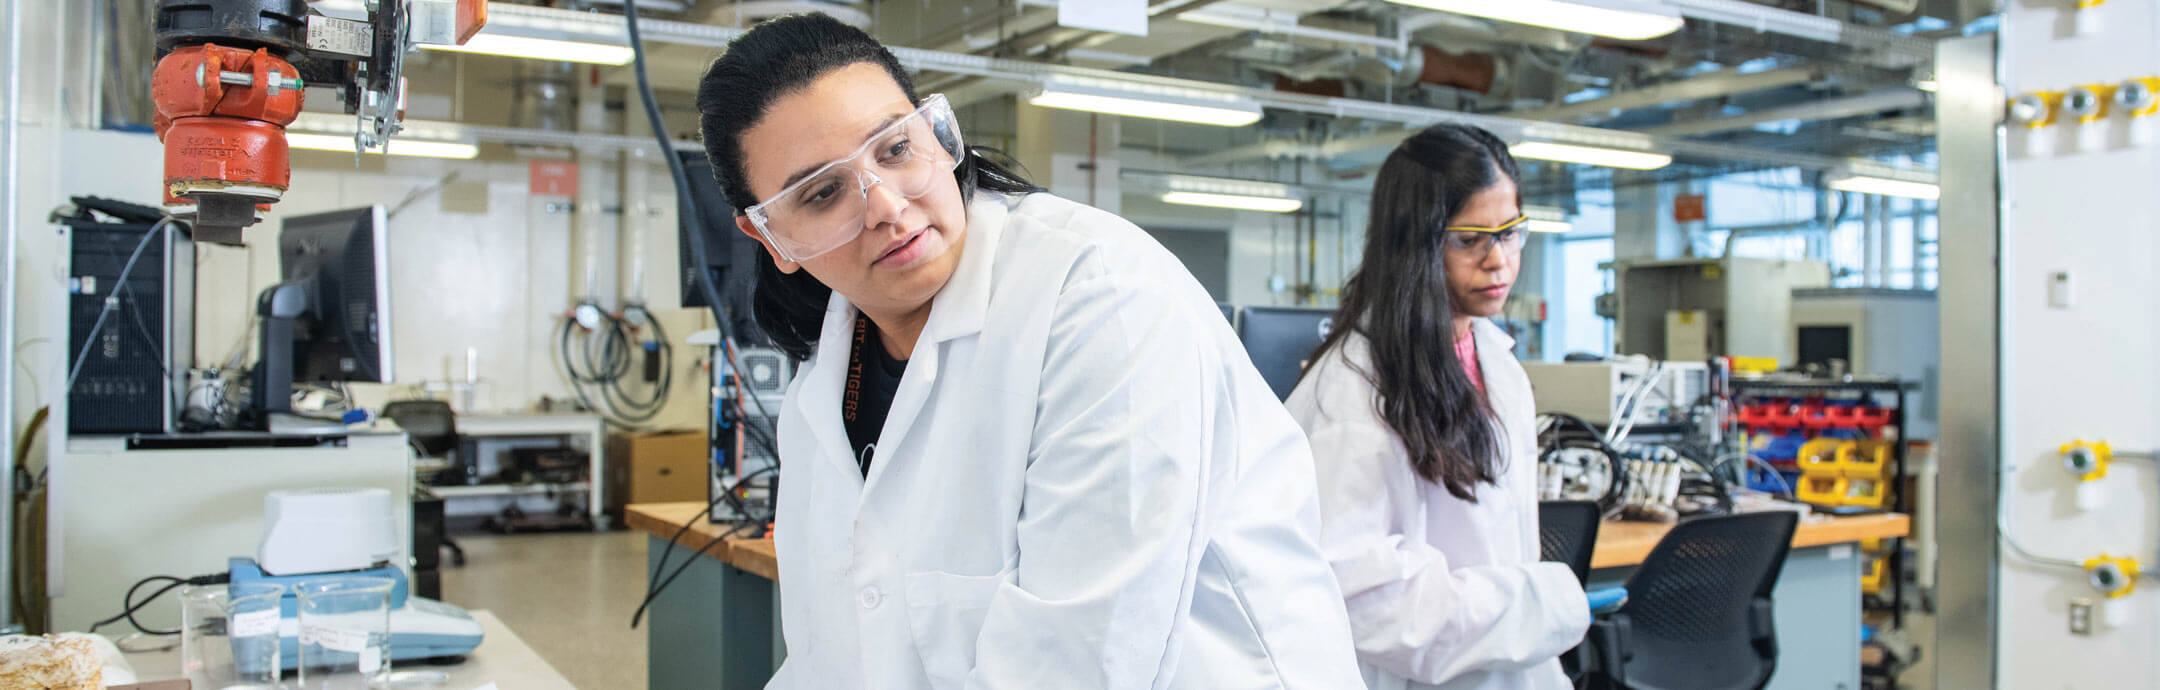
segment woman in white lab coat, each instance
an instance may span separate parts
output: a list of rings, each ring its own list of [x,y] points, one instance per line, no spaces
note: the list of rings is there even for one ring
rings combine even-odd
[[[1363,262],[1347,283],[1331,331],[1287,403],[1312,440],[1321,490],[1323,545],[1346,597],[1364,678],[1373,690],[1412,688],[1567,688],[1555,657],[1582,640],[1590,615],[1582,586],[1564,564],[1538,562],[1534,409],[1527,377],[1512,355],[1513,340],[1487,319],[1499,314],[1516,277],[1525,237],[1515,163],[1502,140],[1474,126],[1440,125],[1413,135],[1388,156],[1376,178]]]
[[[779,346],[805,362],[789,388],[779,423],[780,478],[776,532],[786,661],[773,688],[1346,688],[1359,684],[1341,594],[1320,552],[1314,471],[1304,437],[1252,367],[1208,295],[1172,254],[1118,216],[1038,192],[1004,167],[963,146],[960,127],[942,96],[918,97],[900,63],[869,36],[821,14],[765,22],[736,40],[703,77],[698,98],[705,143],[722,190],[743,212],[736,225],[766,247],[755,298],[755,319]]]

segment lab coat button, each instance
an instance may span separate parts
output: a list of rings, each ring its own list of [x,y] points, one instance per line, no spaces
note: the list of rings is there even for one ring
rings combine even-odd
[[[859,602],[864,609],[875,609],[882,603],[882,594],[878,588],[873,586],[864,588],[860,591],[859,598]]]

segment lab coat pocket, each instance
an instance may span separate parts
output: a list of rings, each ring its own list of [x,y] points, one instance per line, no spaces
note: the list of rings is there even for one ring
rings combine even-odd
[[[1001,585],[1011,578],[1012,568],[986,576],[967,576],[938,571],[911,573],[906,576],[910,623],[916,646],[928,678],[933,688],[962,688],[974,665],[977,640],[992,601]]]

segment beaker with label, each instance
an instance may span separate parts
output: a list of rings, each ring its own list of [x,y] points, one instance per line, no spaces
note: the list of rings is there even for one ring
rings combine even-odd
[[[376,577],[342,576],[301,581],[292,586],[299,600],[299,677],[301,690],[364,690],[387,679],[390,667],[389,618],[394,580]]]
[[[279,687],[280,658],[279,631],[283,586],[266,582],[185,586],[182,590],[182,657],[185,676],[194,688],[205,690],[273,690]]]

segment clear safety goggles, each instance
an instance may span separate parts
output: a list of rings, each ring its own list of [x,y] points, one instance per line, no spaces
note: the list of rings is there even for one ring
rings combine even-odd
[[[952,110],[943,94],[933,94],[911,113],[879,130],[851,155],[828,163],[789,185],[770,198],[744,211],[765,238],[786,261],[801,262],[825,254],[856,239],[864,229],[871,187],[882,186],[889,192],[911,201],[928,193],[939,175],[950,175],[964,156],[964,144]]]
[[[1484,258],[1496,247],[1511,256],[1519,255],[1526,243],[1527,236],[1523,226],[1529,219],[1524,215],[1501,225],[1492,227],[1476,226],[1449,226],[1444,228],[1442,242],[1446,253],[1468,257]]]

